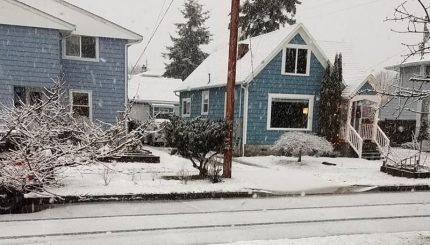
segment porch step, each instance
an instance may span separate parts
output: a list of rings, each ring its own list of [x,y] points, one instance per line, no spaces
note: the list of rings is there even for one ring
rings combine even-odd
[[[380,152],[378,151],[370,151],[368,152],[363,152],[362,154],[362,158],[368,160],[380,160],[384,158],[382,157]]]

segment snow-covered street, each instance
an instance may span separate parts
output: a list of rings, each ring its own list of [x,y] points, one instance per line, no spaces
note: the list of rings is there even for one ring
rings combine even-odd
[[[106,203],[63,206],[33,214],[0,216],[0,244],[148,244],[193,244],[228,243],[243,241],[260,240],[292,239],[311,237],[321,237],[356,234],[430,231],[430,192],[414,192],[412,193],[381,193],[344,196],[317,196],[288,198],[209,200],[174,202],[158,202]]]

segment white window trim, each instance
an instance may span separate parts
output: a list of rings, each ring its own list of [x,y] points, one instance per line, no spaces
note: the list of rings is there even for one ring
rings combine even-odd
[[[78,36],[80,41],[80,57],[74,56],[70,56],[66,55],[66,38],[71,36],[67,36],[62,39],[62,57],[63,59],[72,60],[83,61],[98,62],[100,61],[99,54],[99,39],[98,37],[94,37],[96,41],[96,58],[86,58],[82,57],[82,35],[71,35],[74,36]]]
[[[309,76],[310,74],[310,69],[311,55],[312,51],[308,45],[302,45],[292,44],[288,44],[287,46],[283,48],[282,53],[282,61],[281,74],[284,75],[303,76]],[[296,53],[295,72],[296,73],[291,73],[285,72],[286,58],[286,51],[288,48],[295,49],[297,50]],[[307,61],[306,74],[303,74],[297,73],[298,48],[299,49],[305,49],[308,51],[307,54]]]
[[[182,117],[190,117],[191,115],[191,98],[183,98],[181,102],[181,113]],[[184,114],[184,102],[190,103],[190,112],[188,114]]]
[[[207,116],[209,113],[209,104],[210,94],[208,90],[204,91],[202,91],[202,96],[201,111],[201,115],[203,115]],[[204,112],[204,102],[205,98],[204,100],[205,95],[207,95],[208,103],[207,102],[208,108],[207,106],[208,110],[207,112]]]
[[[312,131],[312,127],[313,113],[315,97],[314,95],[289,94],[268,94],[268,100],[267,121],[267,130],[274,131]],[[271,118],[272,100],[274,99],[293,99],[291,100],[298,99],[309,100],[309,104],[308,123],[307,128],[272,128],[271,125]]]
[[[89,98],[89,117],[90,121],[93,121],[93,114],[92,91],[86,90],[78,90],[73,89],[69,90],[69,97],[70,107],[70,111],[73,115],[73,105],[74,107],[73,100],[73,93],[84,93],[88,94]]]

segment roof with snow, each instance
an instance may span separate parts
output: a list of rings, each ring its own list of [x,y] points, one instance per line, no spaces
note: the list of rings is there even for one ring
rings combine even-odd
[[[71,31],[75,30],[75,25],[61,19],[39,10],[33,7],[23,3],[13,0],[0,0],[0,24],[12,25],[45,28],[54,29],[71,32]]]
[[[175,92],[182,82],[182,80],[178,79],[167,78],[150,74],[148,75],[144,73],[142,74],[134,75],[130,78],[128,86],[128,96],[129,100],[139,103],[158,103],[162,104],[167,103],[179,103],[179,97],[175,95]]]
[[[251,82],[254,76],[255,77],[298,33],[305,39],[315,55],[324,66],[328,60],[334,61],[336,53],[342,53],[343,57],[343,70],[344,82],[346,87],[342,96],[348,97],[354,95],[365,82],[369,75],[361,65],[357,63],[351,45],[343,42],[317,41],[312,37],[303,24],[295,24],[282,29],[239,42],[249,44],[250,49],[245,56],[237,61],[237,68],[236,83],[241,84]],[[214,52],[184,81],[178,89],[178,91],[182,91],[202,89],[225,86],[227,82],[227,76],[228,44]]]
[[[386,69],[391,70],[399,70],[400,67],[407,67],[421,65],[426,64],[430,64],[430,55],[429,53],[425,53],[423,56],[419,53],[416,54],[407,58],[401,62],[398,63],[398,64],[386,67]]]
[[[142,36],[90,12],[62,0],[0,0],[0,24],[27,26],[54,29],[70,31],[77,35],[123,39],[133,42],[142,41]]]

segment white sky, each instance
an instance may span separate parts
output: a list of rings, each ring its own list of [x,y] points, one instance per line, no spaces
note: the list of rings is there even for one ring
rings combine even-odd
[[[358,58],[363,62],[370,71],[379,69],[384,66],[395,64],[406,51],[401,42],[411,42],[421,40],[421,35],[400,34],[390,31],[391,28],[401,29],[403,23],[384,22],[384,18],[393,16],[394,9],[402,0],[302,0],[302,5],[298,7],[297,22],[303,22],[316,39],[351,42],[354,46],[356,52],[360,54]],[[152,32],[162,7],[167,8],[170,0],[81,0],[67,0],[70,2],[115,22],[142,35],[144,39],[142,43],[131,48],[129,64],[134,64],[145,47]],[[171,44],[169,34],[175,35],[175,23],[182,21],[182,16],[179,11],[183,4],[184,0],[174,0],[171,8],[144,55],[143,62],[147,60],[150,71],[163,73],[165,60],[162,56],[166,46]],[[228,27],[231,0],[199,0],[211,14],[207,24],[213,36],[213,42],[204,49],[208,52],[220,45],[228,42]],[[418,11],[420,8],[413,7]],[[417,13],[423,15],[422,11]]]

